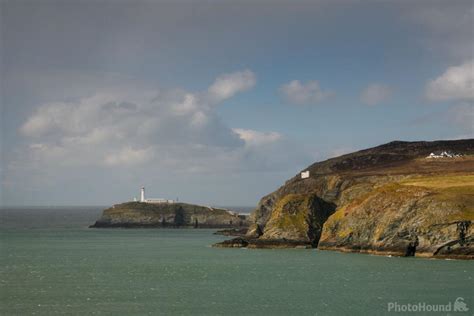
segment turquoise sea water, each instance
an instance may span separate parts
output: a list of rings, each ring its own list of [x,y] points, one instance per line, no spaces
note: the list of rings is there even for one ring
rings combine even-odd
[[[470,261],[421,259],[417,258],[394,258],[313,250],[256,250],[211,248],[210,245],[226,237],[212,235],[213,230],[173,229],[93,229],[87,228],[101,212],[98,208],[17,209],[1,211],[0,308],[1,315],[193,315],[361,315],[402,314],[387,311],[389,302],[405,303],[448,304],[461,296],[471,309],[465,315],[471,315],[474,310],[474,264]]]

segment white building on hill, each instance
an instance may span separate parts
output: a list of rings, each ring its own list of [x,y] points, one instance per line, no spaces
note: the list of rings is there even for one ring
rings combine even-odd
[[[159,198],[148,198],[148,200],[145,196],[145,187],[142,187],[141,190],[140,194],[140,198],[139,202],[144,203],[160,204],[165,203],[169,204],[176,203],[174,202],[176,201],[167,199]],[[134,200],[136,200],[135,198]]]
[[[431,153],[425,158],[430,159],[447,158],[454,158],[461,157],[462,155],[445,151],[444,151],[439,154]]]

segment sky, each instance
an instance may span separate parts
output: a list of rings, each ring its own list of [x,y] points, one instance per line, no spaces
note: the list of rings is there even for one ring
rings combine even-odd
[[[139,195],[139,187],[146,186],[148,196],[216,206],[255,206],[260,198],[276,189],[311,163],[395,140],[426,140],[474,138],[474,3],[468,0],[434,1],[239,1],[128,1],[124,0],[80,1],[2,1],[0,27],[0,206],[43,205],[106,205],[127,201]]]

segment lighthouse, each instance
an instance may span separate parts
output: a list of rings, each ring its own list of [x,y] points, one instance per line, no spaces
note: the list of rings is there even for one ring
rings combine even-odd
[[[141,187],[140,196],[139,200],[138,200],[135,198],[134,197],[134,201],[141,202],[141,203],[160,204],[164,203],[167,204],[172,204],[176,202],[178,202],[177,201],[161,198],[145,198],[145,187]]]
[[[141,190],[140,202],[146,202],[145,197],[145,187],[142,187]]]

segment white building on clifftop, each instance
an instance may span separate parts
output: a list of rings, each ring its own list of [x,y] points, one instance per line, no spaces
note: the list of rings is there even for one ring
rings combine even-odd
[[[176,203],[174,202],[176,201],[167,199],[159,198],[148,198],[148,200],[145,196],[145,187],[142,187],[140,193],[140,198],[139,202],[143,203],[160,204],[164,203],[169,204],[171,204]],[[134,200],[136,200],[135,198]]]

